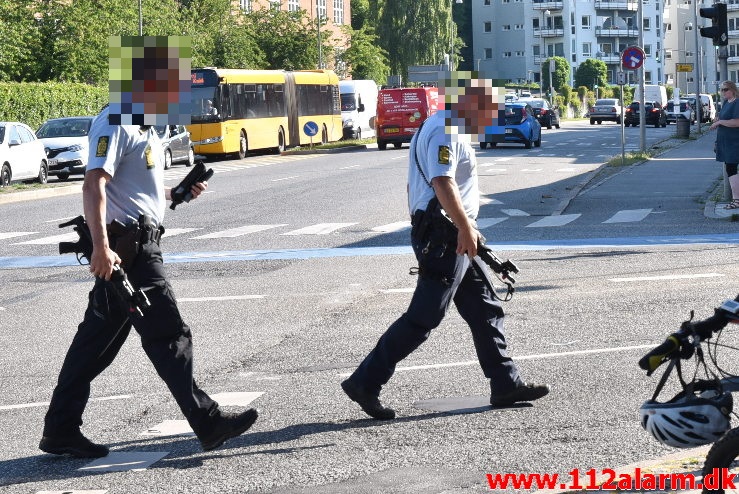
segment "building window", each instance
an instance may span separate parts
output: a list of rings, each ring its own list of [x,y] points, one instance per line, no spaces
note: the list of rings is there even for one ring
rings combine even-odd
[[[588,43],[582,43],[582,55],[587,58],[591,57],[591,43],[587,42]]]
[[[344,24],[344,0],[333,0],[333,10],[334,22],[336,25],[340,25]]]
[[[484,0],[484,5],[486,6],[490,6],[491,4],[491,0]]]
[[[666,50],[665,54],[665,58],[667,59],[671,59],[672,57],[672,50]]]
[[[252,11],[251,8],[251,0],[239,0],[240,9],[247,13],[249,13]]]
[[[327,15],[326,0],[317,0],[317,17],[323,19],[327,18]]]
[[[485,56],[485,59],[492,59],[493,57],[493,52],[492,48],[485,48],[484,52]]]
[[[300,1],[298,0],[288,0],[288,11],[299,11],[300,9]]]
[[[488,33],[492,32],[492,22],[490,21],[486,21],[484,24],[484,32]]]
[[[511,26],[509,25],[503,25],[502,30],[505,31],[509,31],[511,30]]]
[[[581,21],[581,25],[582,29],[591,29],[591,17],[589,16],[582,16]]]
[[[515,54],[517,57],[523,57],[525,56],[525,52],[521,51],[516,51]]]
[[[645,83],[648,84],[652,84],[652,72],[650,71],[645,71],[644,73]]]
[[[503,58],[509,58],[513,55],[512,54],[511,52],[503,52]]]
[[[524,27],[523,24],[516,24],[514,27],[515,30],[523,30]]]
[[[646,57],[651,57],[652,51],[652,45],[650,44],[646,44],[644,47],[644,52]]]
[[[651,19],[647,17],[644,17],[643,22],[643,28],[646,32],[647,31],[651,30]]]

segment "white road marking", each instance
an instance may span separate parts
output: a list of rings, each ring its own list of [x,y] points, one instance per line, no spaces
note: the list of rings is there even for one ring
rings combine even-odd
[[[63,222],[67,221],[76,217],[77,216],[68,216],[70,217],[65,217],[49,220],[44,221],[44,223],[54,223]]]
[[[139,435],[146,436],[154,436],[159,437],[164,436],[187,435],[195,435],[189,424],[186,420],[166,420],[151,427]]]
[[[495,162],[504,162],[509,161],[513,159],[512,157],[500,157],[495,159]]]
[[[38,233],[39,232],[6,232],[4,233],[0,233],[0,240],[1,240],[18,237],[23,236],[30,235]]]
[[[488,197],[481,197],[479,201],[480,205],[495,204],[503,204],[502,202],[496,199]]]
[[[415,290],[414,286],[413,288],[407,288],[385,289],[381,289],[380,292],[383,293],[387,294],[396,293],[413,293]]]
[[[264,392],[221,392],[223,393],[212,394],[211,397],[221,406],[233,406],[246,407],[252,403],[255,400],[264,394]]]
[[[526,226],[527,227],[553,227],[562,226],[567,224],[573,221],[581,216],[581,214],[570,214],[568,215],[560,215],[548,216]]]
[[[556,170],[556,172],[571,172],[576,171],[576,168],[570,167],[568,168],[561,168]]]
[[[341,167],[338,169],[343,170],[356,168],[358,168],[361,166],[359,165],[349,165],[351,166]]]
[[[701,274],[693,274],[675,275],[653,276],[640,277],[620,278],[612,278],[608,281],[617,282],[649,281],[675,280],[690,279],[707,278],[724,277],[724,274],[716,273],[705,273]]]
[[[382,233],[391,233],[401,231],[407,229],[411,227],[410,221],[401,221],[397,222],[372,228],[372,231]]]
[[[300,177],[298,176],[288,176],[290,177],[285,177],[271,180],[272,182],[276,182],[281,181],[288,180]]]
[[[537,354],[520,356],[516,356],[516,361],[523,360],[534,360],[550,358],[554,358],[583,355],[610,353],[654,348],[655,344],[646,344],[642,345],[605,348],[542,354]],[[469,361],[463,361],[447,363],[410,366],[396,368],[397,372],[418,370],[422,370],[464,366],[479,365],[479,360],[471,360]],[[340,377],[348,377],[352,373],[341,373]]]
[[[624,210],[619,211],[614,215],[602,223],[614,223],[637,222],[642,220],[651,213],[652,209]]]
[[[248,225],[244,226],[212,233],[194,237],[191,239],[202,239],[225,238],[232,238],[244,235],[280,227],[287,226],[287,224],[272,224],[270,225]]]
[[[187,233],[194,231],[200,230],[203,228],[168,228],[170,229],[165,229],[165,233],[161,236],[164,238]]]
[[[15,243],[11,245],[47,245],[56,244],[60,242],[68,242],[75,241],[79,238],[76,233],[72,232],[73,233],[68,233],[40,238],[23,242]]]
[[[356,224],[358,223],[322,223],[280,234],[283,235],[323,235],[331,233],[342,228],[345,228]]]
[[[476,221],[478,229],[482,229],[487,228],[494,225],[502,222],[508,219],[508,217],[502,217],[498,218],[478,218]]]
[[[525,172],[539,172],[544,170],[542,168],[538,168],[534,169],[525,168],[520,171]]]
[[[503,209],[500,211],[509,216],[530,216],[530,214],[523,211],[519,209]]]
[[[41,407],[45,407],[49,405],[49,402],[35,402],[31,403],[27,403],[23,404],[11,405],[0,406],[0,410],[7,410],[29,408]],[[114,395],[113,396],[94,398],[92,398],[88,401],[107,401],[131,398],[131,395]]]
[[[256,300],[265,298],[265,295],[242,295],[240,296],[219,296],[203,297],[177,298],[177,302],[199,302],[222,301],[245,300]]]
[[[79,471],[88,472],[112,472],[135,471],[145,469],[169,454],[169,452],[112,452],[107,456],[96,460],[77,470]]]

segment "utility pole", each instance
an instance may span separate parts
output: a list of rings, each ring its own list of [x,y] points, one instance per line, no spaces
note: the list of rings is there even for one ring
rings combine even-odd
[[[639,105],[640,111],[640,115],[639,119],[640,123],[640,149],[642,153],[646,153],[646,122],[645,99],[644,62],[637,71],[638,83],[640,91]],[[639,48],[643,50],[644,44],[643,30],[644,24],[643,2],[638,0],[638,10],[637,14],[638,24],[638,42]]]
[[[698,1],[693,1],[694,11],[694,21],[693,23],[695,27],[694,31],[695,43],[694,60],[696,61],[695,66],[695,72],[697,79],[695,82],[696,92],[697,129],[698,136],[701,134],[701,128],[702,114],[703,112],[701,94],[703,90],[702,83],[702,70],[703,58],[700,57],[701,53],[699,42],[698,25]]]

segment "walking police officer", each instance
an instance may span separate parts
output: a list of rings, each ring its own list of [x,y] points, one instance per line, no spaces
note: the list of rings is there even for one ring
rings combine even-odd
[[[256,421],[257,413],[253,408],[237,414],[223,412],[212,398],[199,388],[193,377],[193,352],[190,328],[183,321],[164,270],[160,242],[166,199],[171,199],[170,190],[163,185],[164,158],[161,143],[153,127],[133,125],[110,125],[107,107],[94,121],[90,131],[90,154],[83,185],[83,206],[93,243],[89,270],[96,277],[86,312],[64,360],[45,420],[40,449],[52,454],[70,454],[77,457],[100,457],[108,455],[108,447],[91,442],[81,433],[82,416],[89,398],[91,381],[112,363],[133,326],[140,335],[143,348],[159,375],[163,379],[205,450],[220,446],[224,441],[245,432]],[[123,266],[132,285],[144,291],[151,305],[140,313],[131,310],[117,294],[109,281],[117,265]],[[208,185],[201,181],[191,188],[192,196],[197,198]],[[113,222],[127,226],[113,234],[107,232]]]
[[[506,406],[543,397],[550,391],[547,385],[526,384],[521,378],[517,367],[508,354],[503,328],[504,312],[492,292],[492,285],[472,266],[481,238],[475,223],[479,207],[479,195],[475,155],[468,136],[482,136],[498,115],[499,104],[489,80],[481,79],[473,74],[473,78],[453,78],[454,85],[440,88],[440,94],[445,93],[445,109],[428,118],[414,137],[410,146],[408,195],[413,227],[411,233],[412,246],[419,264],[419,279],[407,311],[388,328],[374,348],[342,386],[345,393],[369,415],[377,419],[387,420],[395,417],[395,411],[381,404],[379,397],[381,389],[394,373],[396,364],[405,358],[427,339],[431,330],[439,325],[452,301],[470,328],[480,364],[486,378],[490,379],[491,406]],[[431,220],[437,202],[450,218],[456,228]],[[455,127],[461,127],[457,135]]]

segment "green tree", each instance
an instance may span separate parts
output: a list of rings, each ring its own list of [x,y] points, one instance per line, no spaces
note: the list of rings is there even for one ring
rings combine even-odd
[[[596,83],[601,89],[607,86],[607,67],[604,61],[593,59],[588,59],[579,65],[575,72],[575,86],[585,86],[593,90]]]
[[[38,54],[34,52],[38,35],[38,23],[34,15],[34,11],[28,1],[21,0],[0,0],[0,48],[0,81],[38,81]]]
[[[305,11],[291,12],[272,9],[259,9],[245,16],[246,20],[250,25],[256,43],[264,55],[264,61],[265,65],[260,68],[271,69],[297,70],[314,69],[318,67],[317,23],[310,20]],[[324,63],[333,57],[331,42],[327,33],[322,30],[321,35],[322,55]]]
[[[353,79],[371,79],[380,84],[384,84],[389,73],[389,68],[387,62],[387,53],[377,45],[377,37],[374,33],[372,28],[367,27],[359,30],[354,30],[347,26],[343,26],[343,30],[350,41],[350,47],[340,55],[339,61],[344,63],[351,68],[351,74]]]
[[[444,58],[444,54],[448,53],[451,36],[450,24],[451,6],[449,0],[426,0],[422,2],[415,0],[394,0],[384,2],[377,30],[380,45],[387,51],[391,73],[406,77],[408,65],[440,64]]]
[[[543,81],[542,88],[547,91],[549,90],[549,70],[550,60],[555,60],[555,70],[552,74],[552,84],[554,87],[555,91],[559,91],[561,87],[569,82],[570,66],[567,60],[562,57],[550,57],[544,61],[543,70]]]
[[[359,30],[365,27],[369,27],[368,24],[370,20],[370,5],[369,0],[350,0],[351,18],[351,27],[355,30]]]

